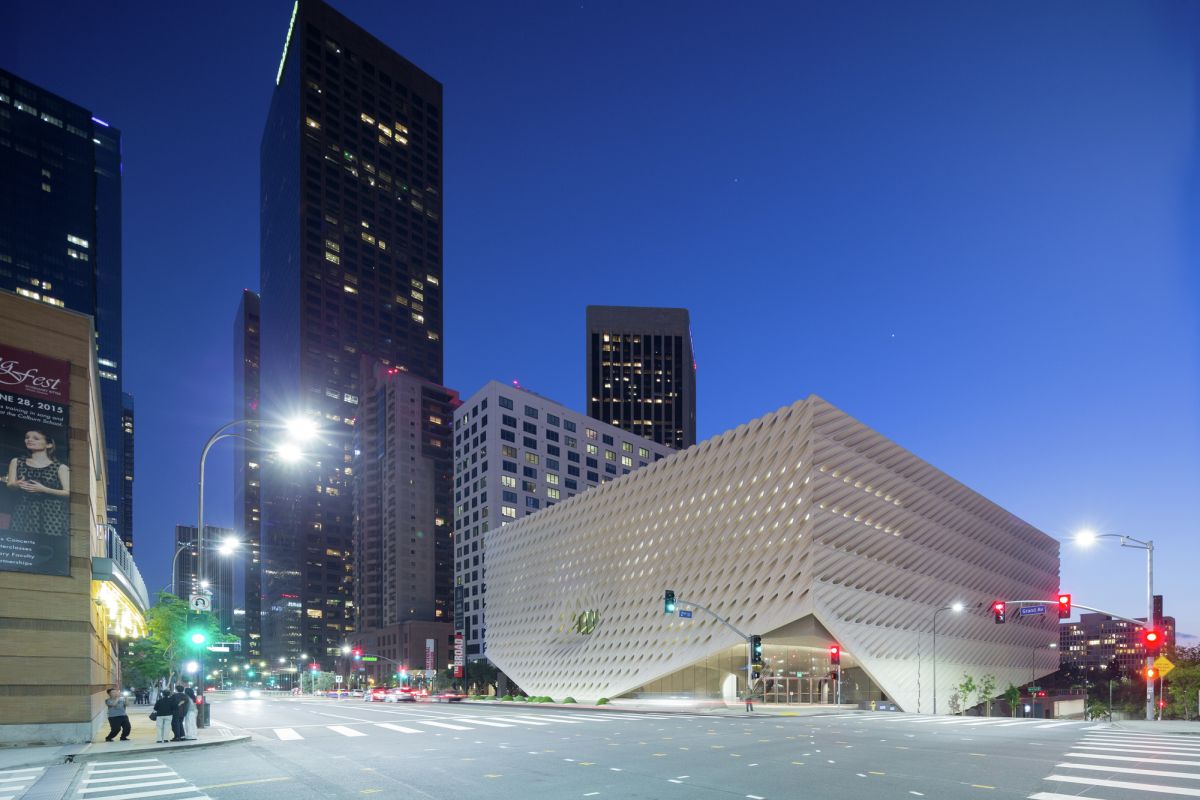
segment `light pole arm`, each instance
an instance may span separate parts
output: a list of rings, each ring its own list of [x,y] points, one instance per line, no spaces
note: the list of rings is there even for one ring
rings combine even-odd
[[[749,636],[738,629],[727,620],[705,606],[689,601],[676,598],[676,605],[684,605],[704,611],[720,622],[734,632],[740,637],[749,641]]]

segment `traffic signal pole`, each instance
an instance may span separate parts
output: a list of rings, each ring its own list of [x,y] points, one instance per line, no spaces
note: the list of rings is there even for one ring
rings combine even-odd
[[[742,632],[726,619],[710,609],[700,604],[674,597],[674,602],[678,605],[688,606],[705,612],[728,628],[746,641],[747,649],[747,667],[746,671],[747,689],[747,695],[751,692],[753,680],[753,654],[751,644],[751,636]]]

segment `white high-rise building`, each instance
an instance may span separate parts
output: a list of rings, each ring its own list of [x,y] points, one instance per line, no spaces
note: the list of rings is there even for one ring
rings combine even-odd
[[[995,624],[990,607],[995,600],[1046,600],[1056,607],[1059,573],[1058,542],[815,396],[753,421],[540,514],[487,534],[489,581],[496,588],[488,608],[488,658],[526,692],[587,702],[624,696],[692,696],[733,700],[745,687],[747,644],[738,634],[687,601],[706,606],[745,634],[763,636],[762,691],[767,702],[832,703],[838,699],[828,648],[841,645],[842,702],[880,701],[923,712],[948,712],[954,687],[970,674],[977,684],[993,675],[996,693],[1057,670],[1058,616],[1010,614],[1006,624]],[[678,598],[677,614],[664,614],[663,594],[670,588]]]
[[[461,405],[454,414],[455,492],[455,630],[463,635],[468,660],[486,656],[487,569],[484,542],[488,532],[566,500],[587,489],[615,479],[674,453],[674,449],[593,419],[524,389],[491,381]]]

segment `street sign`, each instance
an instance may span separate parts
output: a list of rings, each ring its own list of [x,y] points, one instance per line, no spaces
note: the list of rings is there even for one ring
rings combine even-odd
[[[1036,692],[1041,691],[1042,687],[1038,686],[1028,686],[1028,691],[1032,692]]]
[[[190,609],[194,611],[207,611],[211,610],[211,599],[208,595],[200,594],[191,594],[189,597]]]
[[[230,648],[228,646],[218,645],[213,645],[206,648],[212,652],[230,652]]]
[[[1160,655],[1153,663],[1154,667],[1158,670],[1159,677],[1165,677],[1169,672],[1175,668],[1175,665],[1165,656]]]
[[[682,618],[693,618],[693,613],[691,610],[681,609],[679,612],[679,616]]]
[[[1043,615],[1046,611],[1046,605],[1035,605],[1033,606],[1024,606],[1020,608],[1019,613],[1021,616],[1028,615]]]
[[[378,656],[363,656],[361,660],[365,662],[374,662],[378,661]]]
[[[339,684],[343,682],[343,676],[341,675],[335,675],[334,678],[336,683],[340,683]]]

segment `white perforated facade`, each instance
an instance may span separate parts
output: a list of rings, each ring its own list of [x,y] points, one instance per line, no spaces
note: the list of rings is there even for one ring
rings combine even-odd
[[[995,625],[989,609],[992,600],[1050,598],[1059,590],[1057,542],[814,395],[533,516],[487,533],[489,597],[489,658],[527,692],[586,701],[644,691],[731,697],[744,673],[744,646],[734,633],[698,610],[691,619],[663,615],[663,589],[710,607],[744,632],[763,634],[768,657],[764,679],[798,689],[792,701],[827,701],[825,647],[834,640],[844,648],[844,699],[891,699],[907,710],[931,711],[931,619],[936,610],[962,601],[966,611],[938,613],[937,659],[938,711],[947,711],[947,699],[964,675],[994,675],[1000,691],[1057,669],[1057,619],[1037,617]]]

